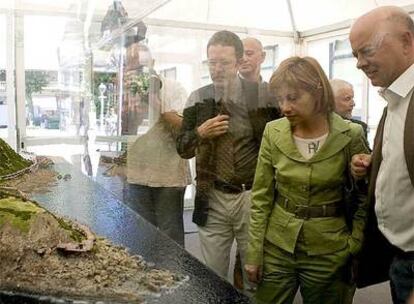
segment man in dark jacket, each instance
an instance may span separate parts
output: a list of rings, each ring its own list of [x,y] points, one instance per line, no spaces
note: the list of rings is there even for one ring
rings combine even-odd
[[[372,155],[357,155],[353,157],[351,167],[354,177],[364,177],[370,169],[370,184],[368,196],[370,207],[370,212],[366,229],[364,245],[359,258],[359,265],[356,284],[360,287],[387,280],[389,275],[391,282],[391,290],[394,303],[406,303],[414,286],[414,135],[414,23],[405,11],[398,7],[386,6],[377,8],[357,19],[350,32],[350,40],[354,55],[357,59],[357,67],[363,71],[371,81],[372,85],[381,87],[380,93],[388,103],[378,127]]]
[[[194,91],[190,96],[185,109],[182,127],[177,139],[177,151],[184,158],[196,157],[197,185],[193,220],[198,226],[202,253],[206,263],[220,276],[227,278],[231,247],[235,239],[243,259],[246,246],[250,204],[250,190],[252,185],[258,152],[264,127],[267,121],[278,117],[277,105],[269,100],[258,101],[258,85],[239,78],[237,73],[243,57],[243,44],[238,36],[228,31],[221,31],[214,34],[210,39],[207,46],[207,55],[210,74],[213,83]]]

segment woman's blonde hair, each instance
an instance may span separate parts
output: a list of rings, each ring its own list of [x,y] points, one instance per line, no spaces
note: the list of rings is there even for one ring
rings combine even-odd
[[[328,79],[319,63],[313,57],[300,57],[296,56],[284,60],[274,72],[271,77],[270,82],[270,88],[277,96],[277,90],[283,86],[287,86],[298,89],[301,89],[311,94],[315,101],[314,112],[326,114],[333,112],[335,108],[334,96]]]

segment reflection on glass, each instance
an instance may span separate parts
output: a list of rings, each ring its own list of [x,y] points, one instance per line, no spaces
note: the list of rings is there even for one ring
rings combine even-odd
[[[9,123],[8,118],[7,93],[6,62],[6,48],[10,46],[6,42],[6,19],[4,14],[0,14],[0,138],[7,140],[8,136],[7,129]]]
[[[182,127],[177,138],[177,150],[181,157],[188,159],[196,157],[196,183],[195,206],[192,221],[198,225],[201,250],[206,264],[226,280],[229,269],[230,250],[234,241],[236,241],[243,266],[246,252],[248,220],[250,201],[250,190],[252,186],[260,143],[266,122],[279,117],[275,101],[269,93],[268,86],[259,73],[265,56],[261,42],[253,37],[242,41],[235,33],[228,31],[218,31],[210,37],[205,50],[209,75],[212,82],[193,91],[189,97],[184,110]],[[244,286],[246,290],[251,288],[245,277]]]
[[[124,189],[124,201],[128,204],[142,216],[163,231],[178,243],[184,246],[184,230],[183,215],[184,195],[186,186],[191,183],[188,160],[183,159],[177,154],[175,140],[182,121],[181,115],[187,96],[181,84],[174,80],[159,75],[154,69],[154,61],[147,46],[142,43],[133,43],[127,47],[125,67],[124,88],[122,111],[122,134],[130,136],[126,154],[127,161],[126,176],[126,181]]]

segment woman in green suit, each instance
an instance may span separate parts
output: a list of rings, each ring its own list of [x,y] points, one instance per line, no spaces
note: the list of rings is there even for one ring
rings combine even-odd
[[[256,298],[257,303],[292,303],[299,287],[304,303],[312,303],[335,304],[342,303],[347,289],[343,279],[345,269],[351,257],[360,250],[366,214],[366,203],[360,204],[352,217],[352,229],[346,225],[343,194],[344,185],[347,180],[347,171],[348,161],[352,155],[360,153],[369,153],[361,126],[344,120],[334,112],[334,97],[327,78],[317,61],[309,57],[302,58],[293,57],[284,61],[272,75],[270,86],[276,95],[284,118],[268,123],[263,136],[252,193],[252,203],[249,236],[249,246],[245,268],[251,281],[258,283]]]

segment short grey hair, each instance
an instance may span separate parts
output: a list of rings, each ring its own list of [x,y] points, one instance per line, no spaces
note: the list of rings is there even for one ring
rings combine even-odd
[[[338,92],[338,91],[344,88],[352,88],[353,90],[353,85],[350,83],[344,80],[340,79],[333,79],[329,80],[332,90],[335,96]]]

